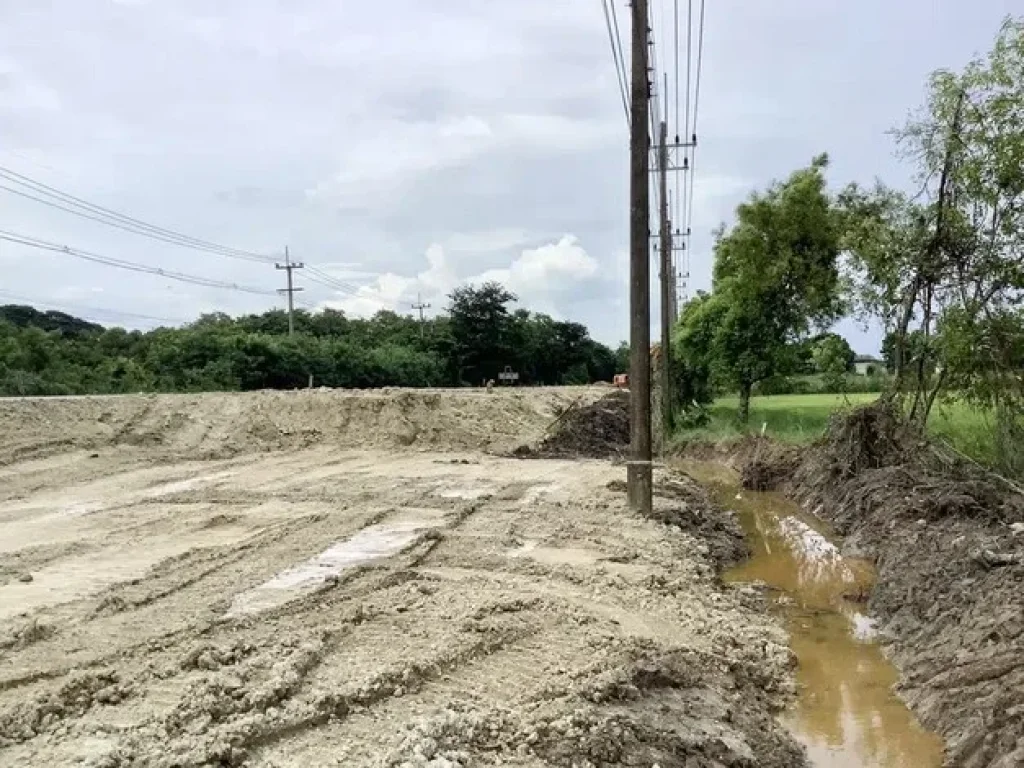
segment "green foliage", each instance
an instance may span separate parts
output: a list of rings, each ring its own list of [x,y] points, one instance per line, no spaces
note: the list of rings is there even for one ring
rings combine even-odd
[[[1024,437],[1024,257],[1024,20],[1006,20],[990,52],[958,72],[938,71],[930,78],[925,106],[896,134],[902,151],[915,165],[921,189],[914,199],[879,185],[867,192],[852,185],[840,195],[845,248],[850,255],[853,291],[862,314],[880,320],[888,331],[882,350],[888,367],[894,374],[894,389],[907,403],[908,420],[923,432],[936,403],[960,400],[995,416],[990,438],[1004,457],[1003,469],[1020,474],[1010,463]]]
[[[725,304],[719,298],[698,290],[697,295],[683,306],[672,340],[678,401],[685,411],[708,404],[712,401],[715,387],[714,375],[715,371],[716,337],[725,309]]]
[[[699,296],[682,313],[677,329],[677,357],[694,371],[695,376],[740,393],[740,421],[747,422],[749,397],[756,382],[791,372],[799,366],[795,344],[816,328],[828,327],[843,310],[837,261],[839,250],[839,219],[826,189],[824,173],[828,158],[823,155],[785,180],[754,196],[737,208],[737,223],[727,232],[723,226],[716,239],[712,294]]]
[[[525,384],[586,383],[599,380],[610,381],[616,369],[615,352],[591,339],[584,326],[508,308],[514,297],[493,283],[481,288],[458,289],[453,296],[454,317],[439,317],[423,322],[385,310],[369,319],[348,318],[339,311],[295,312],[296,335],[287,336],[287,314],[280,310],[234,318],[221,314],[206,314],[184,328],[161,328],[145,333],[98,326],[58,313],[42,313],[26,307],[0,307],[0,344],[0,395],[37,395],[303,388],[309,385],[330,387],[451,386],[493,378],[506,364],[519,372]]]
[[[842,393],[845,382],[845,375],[852,365],[853,359],[852,350],[846,340],[834,334],[824,336],[815,342],[812,348],[812,356],[816,369],[821,375],[830,391]]]
[[[630,366],[630,348],[628,342],[622,341],[614,353],[614,361],[615,373],[628,373]]]
[[[839,380],[819,374],[772,377],[756,384],[753,391],[754,396],[783,395],[879,393],[887,391],[891,384],[891,377],[881,374],[862,375],[846,373]]]

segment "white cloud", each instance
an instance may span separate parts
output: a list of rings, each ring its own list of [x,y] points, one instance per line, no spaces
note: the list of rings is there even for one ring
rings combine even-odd
[[[390,272],[379,275],[372,284],[360,287],[353,295],[326,301],[322,305],[341,310],[353,316],[369,316],[382,309],[405,313],[409,311],[414,300],[420,298],[432,304],[431,309],[438,310],[443,307],[451,290],[461,284],[479,284],[489,281],[500,282],[519,297],[520,304],[530,309],[559,315],[559,296],[597,277],[600,268],[598,262],[584,250],[575,236],[565,235],[557,241],[537,248],[525,250],[506,267],[488,270],[474,275],[460,276],[456,274],[441,245],[435,244],[426,250],[427,268],[414,276],[405,276]]]
[[[493,280],[501,283],[514,292],[525,297],[534,297],[554,293],[594,277],[599,269],[598,262],[585,251],[574,236],[566,235],[556,242],[525,251],[506,268],[488,270],[466,280],[476,284]]]

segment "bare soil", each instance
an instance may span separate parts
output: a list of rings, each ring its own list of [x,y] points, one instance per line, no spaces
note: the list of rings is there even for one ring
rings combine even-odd
[[[998,481],[941,454],[928,445],[901,435],[895,415],[882,403],[836,419],[822,443],[809,449],[786,487],[812,512],[830,520],[846,538],[845,553],[873,558],[879,575],[867,607],[877,617],[889,651],[902,673],[900,692],[925,726],[945,737],[947,765],[959,768],[1011,768],[1024,765],[1024,537],[1018,532],[1024,519],[1024,497]],[[758,477],[784,477],[786,472],[757,470]]]
[[[792,655],[755,589],[722,586],[717,569],[744,553],[739,526],[688,479],[659,474],[654,520],[633,515],[614,481],[625,471],[600,460],[519,460],[500,455],[527,440],[537,441],[571,402],[594,403],[607,389],[494,391],[311,392],[0,401],[0,672],[0,765],[170,766],[622,766],[779,768],[803,765],[803,756],[772,717],[792,694]]]

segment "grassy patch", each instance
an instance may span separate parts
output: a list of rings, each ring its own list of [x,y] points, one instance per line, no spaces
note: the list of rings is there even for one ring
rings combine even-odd
[[[750,408],[750,422],[746,428],[737,422],[738,397],[719,398],[709,409],[711,420],[706,427],[680,433],[680,438],[714,440],[738,437],[747,433],[760,433],[763,427],[767,435],[786,442],[801,443],[810,442],[822,434],[827,425],[829,416],[838,409],[855,406],[873,401],[878,395],[873,393],[847,395],[825,394],[760,396],[752,398]]]
[[[751,401],[749,425],[745,428],[737,423],[738,397],[726,397],[716,400],[709,410],[711,421],[705,428],[677,432],[677,439],[716,441],[738,437],[749,433],[758,434],[764,429],[765,434],[784,442],[800,444],[811,442],[822,434],[827,426],[830,415],[836,411],[872,402],[880,395],[874,393],[851,393],[846,395],[834,394],[780,395],[754,397]],[[961,403],[937,404],[930,419],[931,432],[971,458],[990,466],[998,464],[990,415]]]

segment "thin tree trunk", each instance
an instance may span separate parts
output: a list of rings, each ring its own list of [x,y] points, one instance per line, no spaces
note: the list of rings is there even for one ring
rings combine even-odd
[[[752,383],[746,382],[742,382],[740,388],[740,395],[739,412],[738,417],[741,424],[746,425],[749,421],[749,412],[752,387]]]

